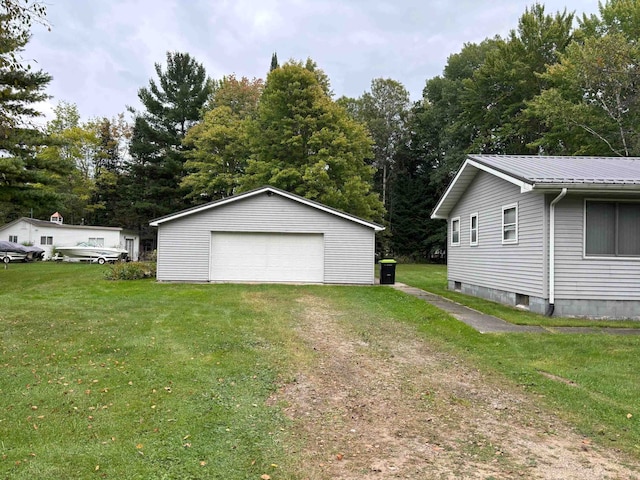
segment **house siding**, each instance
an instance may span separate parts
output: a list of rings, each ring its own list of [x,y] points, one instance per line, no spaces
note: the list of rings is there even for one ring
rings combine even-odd
[[[132,256],[135,261],[138,257],[139,249],[139,238],[136,233],[122,230],[118,228],[104,228],[92,226],[62,225],[54,224],[48,225],[40,222],[36,225],[24,220],[18,220],[0,228],[0,240],[8,240],[10,235],[18,237],[18,243],[30,243],[45,250],[45,258],[51,258],[55,247],[62,246],[73,246],[81,242],[88,242],[90,238],[104,238],[104,247],[125,247],[127,238],[134,238],[134,251]],[[43,236],[52,237],[53,245],[41,245],[39,239]]]
[[[564,300],[582,300],[625,301],[640,301],[640,258],[595,258],[584,256],[584,199],[625,199],[624,196],[603,197],[578,195],[569,195],[556,205],[556,304]]]
[[[324,259],[324,283],[335,283],[372,284],[374,280],[374,258],[375,238],[374,229],[275,194],[270,196],[264,193],[175,219],[158,225],[158,255],[157,278],[161,281],[209,281],[211,232],[323,233],[325,242]]]
[[[544,206],[545,196],[532,193],[521,193],[519,187],[480,170],[449,215],[450,218],[460,217],[460,246],[451,246],[451,223],[449,219],[448,238],[448,275],[449,283],[460,282],[463,290],[481,292],[495,290],[501,298],[514,298],[516,293],[542,299],[547,297],[545,256],[547,223]],[[518,244],[502,244],[502,207],[516,203],[518,207]],[[478,212],[478,246],[469,246],[470,215]],[[513,295],[505,297],[502,293]]]

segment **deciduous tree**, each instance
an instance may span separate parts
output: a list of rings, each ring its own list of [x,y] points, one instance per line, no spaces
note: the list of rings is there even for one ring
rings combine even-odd
[[[378,195],[372,190],[373,169],[366,163],[372,156],[371,143],[364,126],[351,118],[346,111],[332,100],[327,92],[329,87],[313,62],[308,61],[306,66],[296,63],[288,63],[269,73],[258,109],[257,118],[252,124],[250,132],[253,153],[241,182],[241,188],[245,190],[268,184],[365,218],[378,221],[382,219],[383,207]]]

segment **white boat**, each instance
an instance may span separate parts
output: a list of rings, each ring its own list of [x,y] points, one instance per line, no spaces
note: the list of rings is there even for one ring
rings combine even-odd
[[[129,252],[125,249],[117,247],[110,247],[98,246],[88,243],[83,242],[73,246],[63,246],[55,248],[58,253],[63,255],[65,260],[87,261],[96,262],[100,264],[122,260],[126,260]]]

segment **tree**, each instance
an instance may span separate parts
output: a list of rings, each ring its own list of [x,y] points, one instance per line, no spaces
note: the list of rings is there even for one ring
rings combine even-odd
[[[348,109],[355,118],[367,126],[374,142],[373,147],[374,154],[373,165],[376,169],[376,186],[381,195],[384,206],[389,210],[388,193],[388,185],[393,172],[393,163],[399,149],[406,139],[407,133],[406,127],[410,111],[410,101],[409,94],[402,84],[394,80],[378,78],[371,81],[371,91],[363,94],[359,99],[352,101],[347,99],[341,101]]]
[[[79,223],[85,218],[91,210],[89,203],[94,191],[95,162],[98,139],[93,130],[80,123],[80,115],[76,105],[60,101],[54,109],[55,118],[46,124],[46,132],[49,136],[50,144],[39,153],[39,157],[49,163],[65,164],[69,166],[69,170],[63,178],[63,182],[57,187],[58,201],[50,208],[64,212],[64,216],[72,223]]]
[[[463,102],[464,113],[477,128],[470,149],[475,152],[503,154],[531,154],[536,152],[531,143],[544,132],[545,126],[531,117],[523,114],[527,102],[540,93],[546,87],[544,78],[539,75],[544,73],[548,65],[556,63],[559,56],[571,42],[573,15],[565,12],[547,16],[542,5],[536,4],[522,14],[517,29],[512,31],[506,41],[498,40],[495,49],[488,53],[483,63],[465,83]]]
[[[274,51],[271,58],[270,71],[272,71],[280,67],[278,62],[277,55]]]
[[[187,148],[185,168],[189,172],[182,181],[182,187],[188,191],[186,197],[195,203],[231,196],[236,190],[246,167],[246,163],[251,153],[248,130],[249,122],[256,117],[259,99],[264,86],[262,80],[258,79],[249,80],[244,77],[238,81],[233,75],[214,83],[214,88],[209,105],[212,109],[206,112],[202,121],[190,129],[183,142]]]
[[[25,214],[30,209],[35,209],[36,213],[46,209],[57,197],[54,189],[61,178],[72,167],[64,162],[48,161],[37,155],[40,148],[48,143],[47,137],[29,123],[42,114],[33,107],[35,103],[45,100],[48,96],[43,92],[52,77],[41,71],[32,71],[26,68],[14,68],[11,63],[3,60],[0,64],[0,221],[5,221]],[[6,13],[0,16],[0,39],[2,53],[15,55],[26,45],[27,35],[16,35],[11,26],[12,17]]]
[[[27,0],[0,0],[0,16],[2,24],[2,28],[0,32],[0,68],[6,68],[10,70],[28,70],[30,67],[22,62],[19,53],[21,49],[28,41],[30,34],[30,30],[33,23],[39,23],[49,28],[46,19],[46,6],[43,2]]]
[[[549,130],[532,144],[548,153],[563,154],[616,155],[627,156],[640,154],[640,98],[637,93],[640,86],[640,48],[636,42],[640,31],[640,1],[614,0],[600,6],[601,20],[594,16],[582,18],[580,40],[569,46],[558,64],[550,66],[542,77],[550,86],[529,103],[528,113],[543,122]]]
[[[137,229],[144,237],[150,247],[155,248],[155,233],[148,226],[148,222],[153,218],[164,215],[187,206],[180,183],[184,175],[184,147],[182,143],[187,131],[200,120],[200,112],[208,98],[211,88],[204,67],[193,59],[189,54],[167,52],[167,67],[165,72],[160,64],[155,65],[158,82],[151,79],[148,88],[141,88],[137,95],[147,111],[141,112],[132,111],[135,115],[130,147],[131,158],[128,167],[132,216],[128,227]]]
[[[328,86],[319,80],[318,69],[291,62],[269,73],[264,91],[259,104],[256,120],[250,124],[250,137],[253,153],[241,182],[241,189],[246,190],[264,185],[271,185],[365,218],[378,221],[382,218],[383,207],[377,194],[372,191],[372,180],[373,170],[365,161],[372,156],[371,144],[364,126],[350,118],[346,111],[332,100],[326,91]]]

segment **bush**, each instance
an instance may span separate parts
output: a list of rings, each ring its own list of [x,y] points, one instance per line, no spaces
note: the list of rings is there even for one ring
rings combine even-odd
[[[105,272],[105,278],[109,280],[131,280],[149,278],[155,278],[156,274],[156,263],[140,262],[118,262],[111,265]]]

